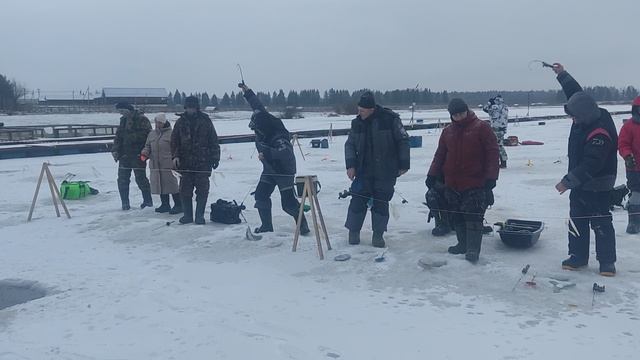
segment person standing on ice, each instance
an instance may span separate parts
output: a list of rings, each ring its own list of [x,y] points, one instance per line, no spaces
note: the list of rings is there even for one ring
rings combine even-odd
[[[360,244],[360,231],[366,216],[368,205],[371,201],[372,245],[381,248],[385,247],[383,234],[387,229],[389,218],[389,201],[393,198],[395,184],[398,177],[406,173],[410,167],[410,157],[409,138],[398,114],[375,103],[374,95],[368,91],[362,94],[358,104],[358,115],[351,123],[351,128],[345,146],[345,159],[348,179],[352,180],[351,191],[352,196],[348,210],[345,226],[349,231],[348,242],[352,245]]]
[[[474,262],[478,261],[481,248],[484,215],[488,206],[493,205],[494,200],[493,193],[499,173],[499,149],[490,125],[480,120],[462,99],[454,98],[448,105],[452,123],[443,130],[425,182],[429,189],[434,189],[444,184],[444,195],[452,224],[456,232],[457,244],[448,248],[450,254],[464,254],[467,261]]]
[[[569,199],[571,220],[568,237],[569,258],[562,262],[563,269],[576,270],[588,265],[590,238],[590,225],[595,233],[597,259],[600,264],[599,271],[602,276],[614,276],[616,272],[615,264],[616,258],[615,232],[610,211],[610,194],[614,187],[617,173],[617,151],[618,139],[616,127],[608,111],[599,107],[593,98],[585,93],[577,81],[558,63],[553,63],[553,70],[568,100],[564,110],[573,120],[568,141],[568,172],[556,186],[556,190],[561,194],[570,189]]]
[[[626,120],[620,131],[618,149],[620,155],[625,161],[627,183],[627,187],[631,193],[628,202],[628,225],[625,231],[630,234],[636,234],[640,232],[640,164],[637,159],[640,159],[640,95],[633,100],[632,105],[631,118]]]
[[[294,191],[294,178],[296,171],[296,161],[290,134],[281,120],[269,113],[252,90],[244,82],[237,85],[242,89],[244,97],[250,105],[253,111],[249,128],[255,132],[255,143],[259,159],[264,167],[255,192],[255,206],[258,210],[261,222],[261,226],[255,229],[255,233],[273,232],[271,195],[277,186],[280,192],[281,204],[283,210],[297,221],[300,205],[296,198]],[[310,232],[306,219],[303,214],[300,229],[300,234],[305,235]]]
[[[177,214],[182,212],[182,204],[179,192],[178,181],[171,171],[173,164],[171,154],[171,142],[172,128],[164,113],[162,113],[154,117],[155,129],[149,133],[145,146],[141,153],[141,161],[149,160],[151,190],[152,194],[160,194],[161,206],[155,209],[156,212],[163,213]],[[174,207],[170,208],[169,195],[172,195],[174,202]]]
[[[508,108],[501,95],[498,94],[496,97],[489,99],[488,103],[483,107],[483,111],[489,114],[491,127],[496,136],[499,148],[500,158],[500,168],[507,168],[507,154],[504,145],[504,138],[507,132],[508,120]]]
[[[143,202],[140,206],[141,209],[153,206],[149,181],[146,175],[146,163],[140,159],[140,154],[144,147],[148,135],[151,130],[151,125],[149,120],[141,113],[134,109],[131,104],[124,102],[116,103],[116,109],[121,114],[120,123],[116,131],[112,149],[112,155],[115,161],[119,163],[117,183],[122,205],[122,210],[130,210],[129,193],[129,188],[131,173],[133,169],[136,183],[141,191],[143,198]]]
[[[185,112],[181,114],[175,125],[171,138],[171,151],[174,168],[181,174],[180,191],[184,216],[179,219],[180,223],[185,224],[194,222],[193,206],[192,197],[195,188],[196,200],[195,224],[205,224],[204,215],[210,187],[210,178],[212,170],[218,167],[220,159],[220,148],[216,131],[209,116],[201,111],[198,99],[194,96],[190,96],[185,99],[184,107]]]

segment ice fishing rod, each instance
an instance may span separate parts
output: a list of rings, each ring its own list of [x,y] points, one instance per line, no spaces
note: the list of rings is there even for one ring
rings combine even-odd
[[[554,65],[553,65],[541,60],[533,60],[529,62],[529,67],[531,70],[531,66],[533,63],[537,63],[541,64],[542,67],[554,68]]]
[[[237,62],[237,67],[239,71],[241,78],[241,84],[244,85],[245,85],[245,81],[244,80],[242,68],[240,64],[238,63]]]
[[[522,279],[528,272],[530,268],[530,265],[528,264],[521,270],[521,274],[522,274],[512,289],[512,292],[516,290],[515,289]]]

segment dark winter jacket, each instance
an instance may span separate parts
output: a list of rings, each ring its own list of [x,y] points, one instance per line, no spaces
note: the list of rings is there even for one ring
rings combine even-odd
[[[454,121],[443,130],[439,140],[438,146],[427,175],[443,179],[447,187],[459,192],[477,188],[483,188],[489,183],[495,184],[499,174],[499,148],[494,134],[489,124],[478,119],[473,111],[468,111],[467,117],[459,121]]]
[[[640,172],[640,95],[632,102],[632,117],[625,122],[620,131],[618,149],[620,155],[623,159],[632,154],[636,160],[636,167],[633,169],[627,168],[628,171],[633,171]]]
[[[179,114],[180,118],[176,121],[171,138],[171,153],[173,159],[179,158],[179,166],[178,170],[191,170],[211,172],[213,166],[219,162],[220,158],[220,148],[216,131],[211,120],[208,115],[198,110],[193,116],[186,113]]]
[[[578,82],[567,72],[563,71],[557,77],[568,100],[565,106],[566,112],[575,118],[571,128],[568,145],[568,155],[569,159],[568,174],[562,179],[562,183],[569,189],[581,189],[587,191],[609,191],[614,187],[617,173],[617,154],[618,140],[617,131],[610,114],[607,110],[598,107],[594,100],[584,92]]]
[[[376,105],[375,111],[367,119],[363,120],[358,116],[351,123],[351,128],[345,146],[345,160],[347,169],[356,168],[356,176],[362,176],[377,179],[392,179],[398,177],[400,170],[408,170],[410,166],[410,160],[409,137],[401,122],[399,115],[389,109]]]
[[[264,174],[279,174],[294,175],[296,172],[296,159],[294,153],[290,134],[280,119],[267,112],[265,108],[253,91],[250,89],[243,94],[245,98],[251,106],[254,113],[251,120],[250,127],[256,134],[255,143],[257,151],[263,154],[264,158],[262,161]]]
[[[134,110],[129,118],[124,116],[120,118],[120,123],[116,131],[112,152],[117,153],[117,159],[119,160],[123,158],[138,158],[142,150],[145,146],[146,140],[149,133],[152,129],[151,124],[147,117],[135,110]]]

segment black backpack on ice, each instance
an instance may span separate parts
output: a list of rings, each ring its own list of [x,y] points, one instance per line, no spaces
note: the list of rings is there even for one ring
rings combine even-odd
[[[238,205],[235,200],[233,202],[222,200],[224,199],[218,199],[216,202],[211,204],[211,208],[210,221],[225,224],[236,224],[241,223],[240,215],[241,211],[247,208],[243,205]]]

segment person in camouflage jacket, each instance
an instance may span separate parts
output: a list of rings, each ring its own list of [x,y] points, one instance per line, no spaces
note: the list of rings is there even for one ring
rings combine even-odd
[[[140,155],[145,145],[147,137],[151,129],[150,121],[130,104],[122,101],[115,106],[121,115],[119,127],[118,126],[112,148],[112,155],[115,161],[119,163],[117,182],[122,204],[122,210],[130,210],[129,195],[129,188],[131,173],[133,169],[136,182],[143,195],[143,201],[141,208],[153,206],[150,189],[150,184],[146,174],[146,163],[140,159]]]

